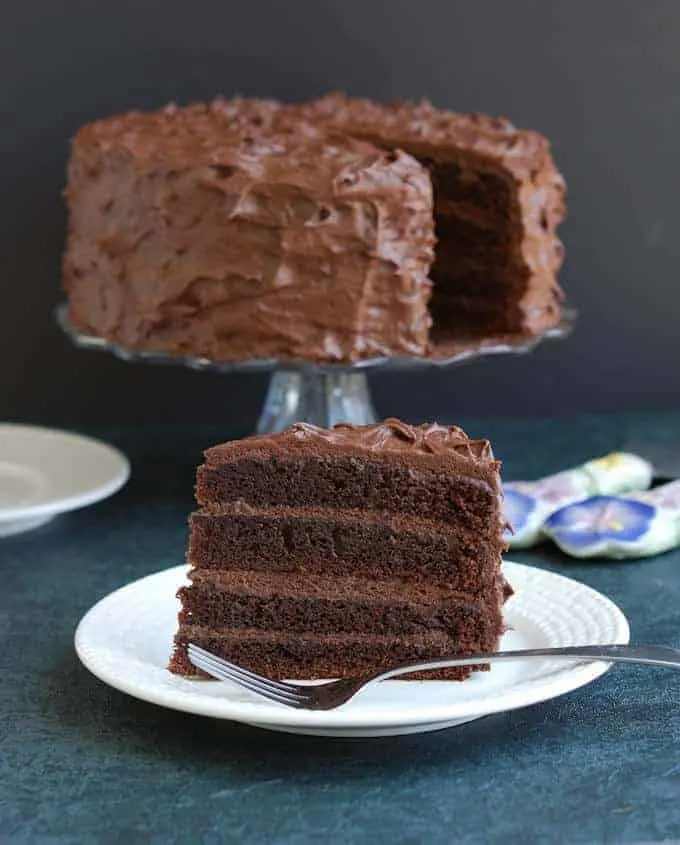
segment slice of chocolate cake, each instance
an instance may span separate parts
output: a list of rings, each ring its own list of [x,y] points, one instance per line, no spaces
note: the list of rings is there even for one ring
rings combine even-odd
[[[555,278],[563,260],[563,249],[555,231],[565,215],[565,183],[553,163],[548,140],[536,132],[516,129],[508,120],[477,114],[460,114],[435,108],[427,102],[384,104],[364,99],[355,99],[336,93],[304,105],[271,113],[272,120],[306,120],[344,136],[349,135],[391,150],[402,149],[420,160],[430,171],[434,189],[437,248],[431,272],[433,287],[430,309],[433,317],[432,340],[435,347],[477,337],[511,335],[535,335],[560,321],[562,293]]]
[[[373,426],[338,425],[332,431],[298,423],[282,434],[252,437],[210,448],[197,475],[196,497],[201,510],[192,515],[188,557],[191,585],[179,591],[182,606],[170,669],[178,674],[197,675],[185,650],[190,641],[249,669],[272,677],[305,679],[346,676],[410,661],[432,659],[458,652],[481,652],[495,649],[503,629],[502,606],[508,592],[500,571],[503,525],[500,501],[499,467],[486,440],[470,440],[460,428],[435,425],[413,426],[391,419]],[[445,677],[461,679],[471,674],[468,667],[447,670]]]

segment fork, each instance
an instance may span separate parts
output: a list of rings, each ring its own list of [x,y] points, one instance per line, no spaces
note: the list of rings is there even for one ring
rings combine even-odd
[[[635,663],[669,668],[680,669],[680,649],[655,645],[588,645],[508,651],[479,654],[463,654],[432,661],[404,664],[388,670],[314,684],[306,685],[269,679],[216,656],[192,643],[188,645],[188,656],[193,665],[219,680],[233,682],[267,699],[292,708],[312,710],[332,710],[346,703],[368,684],[405,674],[461,666],[495,662],[505,660],[535,658],[562,658],[570,660],[594,660],[610,662]]]

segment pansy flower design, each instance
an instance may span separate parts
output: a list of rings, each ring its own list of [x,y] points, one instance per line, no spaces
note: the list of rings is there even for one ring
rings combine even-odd
[[[572,471],[560,473],[534,482],[525,483],[526,491],[533,496],[547,503],[557,506],[575,498],[581,494],[582,489],[577,482],[576,474]]]
[[[505,539],[509,541],[513,535],[519,536],[525,528],[531,516],[537,508],[537,502],[533,497],[519,491],[510,484],[504,486],[504,496],[503,507],[505,517],[512,530],[506,532]]]
[[[680,511],[680,481],[675,481],[650,490],[635,494],[634,498],[647,503],[672,510]]]
[[[565,507],[553,513],[545,522],[546,531],[558,545],[571,554],[583,556],[601,549],[607,544],[621,544],[632,543],[643,537],[650,527],[657,513],[656,508],[651,505],[641,501],[610,496],[595,496]]]
[[[671,509],[680,509],[680,480],[658,488],[654,491],[655,495],[654,500],[656,505]]]

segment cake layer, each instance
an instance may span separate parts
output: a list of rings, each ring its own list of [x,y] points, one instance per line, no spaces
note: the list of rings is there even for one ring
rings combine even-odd
[[[393,635],[320,634],[308,633],[290,636],[285,633],[242,629],[217,633],[209,628],[183,626],[177,635],[170,667],[175,673],[193,676],[203,676],[188,660],[186,646],[191,642],[242,667],[271,678],[308,680],[324,678],[344,677],[385,670],[400,664],[418,661],[432,660],[465,652],[483,652],[496,648],[497,635],[484,638],[471,634],[462,641],[456,641],[440,631],[401,636],[397,634]],[[459,667],[434,673],[412,674],[404,679],[433,678],[462,680],[470,675],[472,667]]]
[[[453,529],[429,521],[390,517],[383,512],[289,508],[277,508],[275,513],[260,507],[241,514],[234,508],[221,513],[199,512],[192,515],[188,559],[191,564],[201,569],[319,574],[327,576],[358,576],[383,580],[392,580],[479,593],[494,586],[500,562],[497,539],[491,547],[488,537],[479,536],[463,522]]]
[[[240,502],[259,507],[290,506],[372,510],[415,515],[432,520],[465,526],[465,530],[475,533],[480,542],[494,533],[500,519],[497,492],[490,484],[480,479],[448,474],[444,472],[424,471],[397,460],[388,462],[339,453],[334,456],[294,454],[277,456],[273,455],[264,460],[256,454],[237,455],[227,462],[215,465],[205,464],[198,470],[196,492],[199,504]]]
[[[483,638],[491,632],[497,635],[502,626],[500,608],[503,584],[498,583],[484,595],[474,598],[468,595],[423,585],[373,581],[366,578],[353,578],[236,571],[228,572],[198,572],[191,573],[191,586],[182,588],[178,594],[182,602],[181,625],[211,627],[219,630],[245,628],[305,633],[328,634],[346,632],[360,634],[392,635],[396,632],[406,635],[442,630],[458,641],[462,636],[474,634]]]
[[[483,333],[490,339],[496,336],[502,336],[507,333],[518,333],[522,320],[516,302],[501,312],[483,291],[478,293],[453,296],[440,296],[432,301],[431,308],[436,327],[433,331],[433,336],[439,339],[451,338],[444,326],[460,326],[458,336],[472,338]]]
[[[467,161],[438,163],[434,161],[427,161],[435,188],[435,213],[440,216],[452,207],[466,208],[478,219],[480,215],[491,219],[502,228],[507,228],[509,215],[513,212],[516,186],[505,170],[485,164],[484,159],[468,154]]]
[[[510,334],[528,336],[535,333],[533,329],[540,330],[546,329],[546,319],[552,326],[552,317],[560,313],[559,302],[551,296],[535,300],[530,308],[525,310],[517,303],[509,304],[507,309],[501,313],[485,293],[481,291],[477,294],[468,294],[456,296],[441,296],[432,301],[431,308],[438,327],[433,330],[433,336],[439,338],[447,338],[447,330],[441,328],[444,324],[461,326],[459,334],[462,338],[467,326],[469,338],[484,332],[489,340],[493,340],[494,336],[502,337]]]
[[[517,306],[518,300],[512,294],[512,288],[514,272],[501,269],[494,273],[486,271],[479,267],[454,269],[444,266],[438,275],[438,293],[431,299],[430,306],[431,310],[435,303],[443,300],[469,296],[476,296],[483,297],[487,305],[494,307],[499,313]]]
[[[531,292],[544,292],[549,290],[562,297],[562,292],[555,280],[555,261],[561,262],[563,253],[561,242],[557,241],[542,244],[528,256],[523,255],[516,244],[512,248],[504,243],[502,235],[490,228],[482,226],[479,221],[453,212],[437,218],[436,232],[440,243],[437,259],[430,273],[434,283],[433,296],[439,292],[438,280],[443,272],[450,277],[463,276],[472,269],[484,269],[489,275],[502,274],[508,281],[507,291],[516,291],[518,301]]]

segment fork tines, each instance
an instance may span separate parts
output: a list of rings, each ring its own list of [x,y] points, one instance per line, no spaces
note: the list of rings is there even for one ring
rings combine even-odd
[[[222,658],[217,657],[190,642],[187,649],[189,658],[196,667],[219,679],[233,682],[259,695],[288,706],[305,706],[306,700],[303,689],[286,683],[269,679],[234,664]]]

